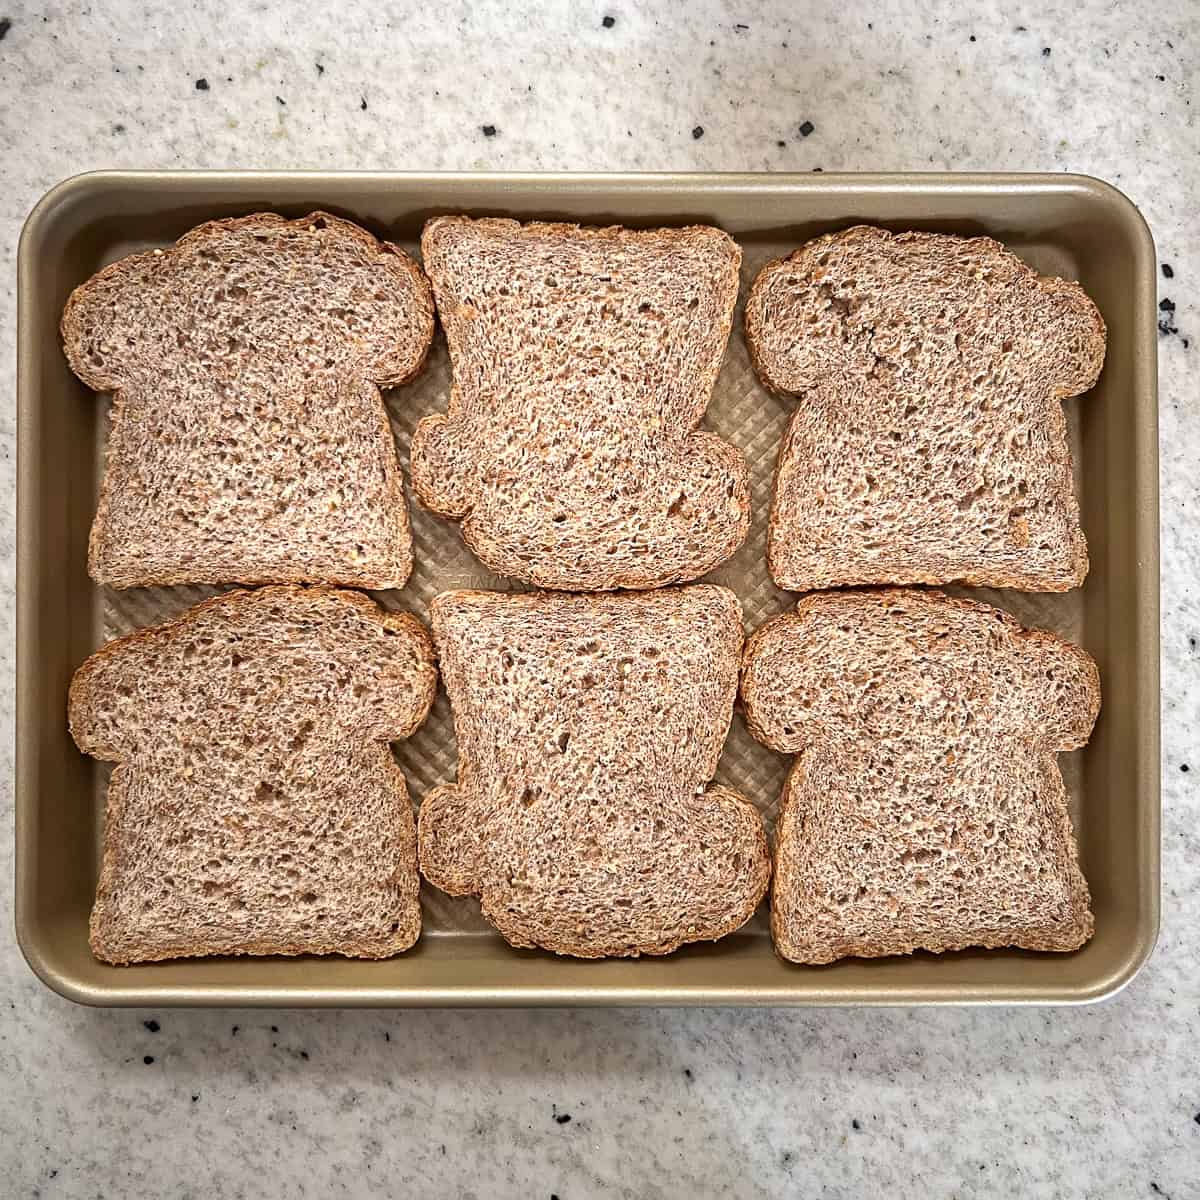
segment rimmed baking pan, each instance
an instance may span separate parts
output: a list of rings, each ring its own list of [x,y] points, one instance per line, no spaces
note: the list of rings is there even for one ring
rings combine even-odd
[[[1104,182],[1066,175],[551,175],[210,172],[104,172],[68,179],[41,199],[26,223],[19,252],[18,409],[17,934],[31,967],[51,988],[80,1002],[113,1005],[744,1005],[1086,1002],[1110,995],[1130,979],[1152,951],[1159,915],[1159,649],[1155,254],[1149,231],[1133,204]],[[818,234],[858,222],[997,237],[1042,272],[1080,279],[1104,315],[1110,333],[1106,366],[1095,390],[1066,404],[1092,568],[1084,588],[1061,596],[974,593],[1084,644],[1101,666],[1105,707],[1088,748],[1061,758],[1096,916],[1096,937],[1073,955],[981,951],[799,967],[774,956],[762,912],[736,936],[659,959],[586,962],[509,949],[480,919],[476,905],[424,888],[424,935],[411,953],[379,963],[332,958],[195,960],[117,968],[95,962],[87,945],[87,922],[94,891],[107,769],[76,751],[64,720],[71,671],[104,639],[175,613],[212,589],[109,591],[90,583],[85,552],[102,460],[107,404],[73,378],[62,355],[56,324],[70,289],[107,263],[132,251],[168,243],[203,220],[267,209],[295,216],[319,207],[343,214],[412,249],[427,217],[448,211],[640,226],[704,222],[724,227],[744,248],[744,286],[762,264]],[[753,476],[754,526],[744,549],[710,577],[738,591],[749,629],[793,603],[765,574],[763,539],[775,453],[791,402],[765,393],[749,368],[739,316],[706,423],[746,452]],[[426,616],[429,599],[448,586],[505,587],[464,550],[456,528],[413,505],[416,569],[404,592],[379,594],[383,603]],[[770,825],[788,761],[756,744],[736,717],[718,777],[757,802]],[[416,798],[455,774],[453,731],[443,696],[422,732],[396,750]],[[449,370],[440,336],[425,374],[387,397],[406,476],[409,438],[419,417],[445,407]]]

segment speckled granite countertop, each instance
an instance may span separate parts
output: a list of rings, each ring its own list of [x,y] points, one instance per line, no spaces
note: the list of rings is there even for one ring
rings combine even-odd
[[[30,205],[57,179],[102,166],[539,169],[1066,169],[1100,175],[1128,191],[1151,222],[1161,258],[1164,767],[1164,923],[1156,957],[1123,996],[1083,1010],[279,1013],[88,1011],[51,995],[28,972],[12,940],[12,838],[0,838],[0,1187],[12,1196],[533,1196],[901,1196],[1200,1197],[1200,771],[1187,769],[1200,753],[1200,604],[1196,524],[1200,487],[1200,243],[1194,209],[1200,190],[1200,137],[1194,91],[1200,72],[1200,10],[1194,5],[988,4],[971,19],[916,0],[852,4],[691,3],[687,8],[619,0],[525,6],[509,3],[310,5],[131,2],[38,4],[0,1],[0,327],[0,576],[5,664],[12,652],[14,283],[17,234]],[[11,731],[2,740],[4,826],[11,829]],[[0,700],[6,732],[12,720],[11,683]]]

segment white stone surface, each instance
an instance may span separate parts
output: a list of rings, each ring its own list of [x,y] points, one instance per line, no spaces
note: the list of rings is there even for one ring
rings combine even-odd
[[[92,4],[1,2],[10,24],[0,43],[0,579],[3,658],[12,681],[14,261],[21,220],[57,179],[97,166],[536,169],[1067,169],[1100,175],[1128,191],[1144,210],[1173,278],[1160,280],[1180,333],[1161,338],[1165,908],[1160,946],[1146,971],[1114,1002],[1083,1010],[281,1013],[89,1011],[62,1001],[33,980],[12,941],[12,838],[0,843],[0,1191],[12,1196],[206,1197],[410,1195],[431,1197],[908,1196],[1200,1197],[1200,833],[1198,506],[1200,499],[1200,245],[1195,214],[1200,172],[1195,86],[1200,73],[1200,11],[1195,4],[1028,3],[969,6],[898,0],[870,3],[486,3],[301,5],[109,0]],[[11,829],[11,681],[2,689],[3,821]]]

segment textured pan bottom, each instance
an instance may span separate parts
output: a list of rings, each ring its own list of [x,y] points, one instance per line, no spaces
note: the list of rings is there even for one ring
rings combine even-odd
[[[744,451],[751,474],[752,526],[748,539],[734,558],[705,578],[732,588],[741,600],[747,633],[792,605],[796,597],[775,587],[765,568],[765,537],[777,450],[794,402],[763,390],[753,372],[742,333],[742,306],[740,300],[725,360],[704,424]],[[375,594],[384,607],[410,610],[428,624],[428,606],[434,595],[452,588],[514,589],[515,584],[488,572],[467,550],[455,525],[422,509],[408,492],[414,542],[414,571],[405,590]],[[750,737],[740,715],[736,712],[717,778],[751,800],[763,814],[769,833],[790,760],[770,751]],[[415,801],[455,775],[457,763],[452,719],[442,690],[423,729],[395,749]],[[414,383],[385,395],[407,484],[410,439],[418,421],[428,413],[445,411],[451,375],[444,340],[439,330],[426,369]],[[221,589],[210,587],[105,591],[102,637],[106,639],[161,621]],[[1050,630],[1072,641],[1083,641],[1082,594],[1041,595],[983,589],[949,589],[1008,609],[1025,625]],[[488,931],[474,900],[450,898],[428,884],[423,886],[424,937]],[[742,299],[760,266],[795,249],[794,244],[743,241]],[[1017,241],[1009,246],[1040,271],[1075,278],[1074,264],[1043,246],[1024,248]],[[1059,755],[1078,835],[1080,831],[1081,755]],[[1088,403],[1087,395],[1066,402],[1072,456],[1079,462],[1080,406]],[[765,903],[745,931],[768,937]],[[97,770],[97,805],[102,808],[108,770]],[[416,245],[404,247],[417,255]]]

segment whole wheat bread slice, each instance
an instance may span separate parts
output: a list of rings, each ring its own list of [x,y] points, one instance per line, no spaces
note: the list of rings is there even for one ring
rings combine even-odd
[[[709,226],[642,231],[443,216],[426,225],[421,248],[448,343],[454,379],[447,414],[424,418],[414,434],[411,463],[414,492],[429,509],[460,522],[467,545],[490,570],[542,587],[584,590],[654,587],[694,579],[728,558],[745,538],[750,518],[747,467],[738,449],[699,428],[724,356],[737,294],[740,250],[726,234]]]
[[[1070,951],[1093,934],[1089,892],[1080,869],[1056,753],[1085,745],[1098,714],[1100,691],[1097,669],[1087,653],[1044,632],[1024,632],[1008,614],[977,603],[913,589],[814,594],[752,635],[746,648],[741,692],[750,732],[773,749],[798,755],[783,793],[777,824],[771,921],[776,950],[786,959],[804,963],[981,946]]]
[[[433,335],[433,306],[428,282],[410,257],[349,222],[318,212],[293,222],[269,213],[201,225],[171,248],[127,257],[106,268],[73,293],[61,318],[64,347],[73,370],[89,387],[114,394],[107,458],[89,550],[89,571],[97,581],[119,587],[185,583],[325,581],[379,589],[403,587],[411,570],[411,536],[395,446],[379,388],[403,383],[420,371]]]
[[[1064,591],[1082,582],[1089,562],[1075,494],[1062,400],[1091,388],[1103,367],[1106,334],[1102,317],[1078,284],[1040,276],[994,240],[919,233],[894,234],[864,225],[818,239],[763,269],[752,286],[744,314],[747,340],[760,378],[769,388],[794,395],[798,403],[780,450],[768,536],[768,567],[779,586],[800,591],[850,584],[963,582],[1036,591]]]
[[[433,631],[454,718],[459,757],[458,785],[440,787],[424,799],[419,814],[420,868],[427,879],[452,895],[479,894],[484,915],[511,944],[589,958],[668,953],[685,942],[719,938],[744,924],[765,894],[770,872],[769,851],[759,815],[747,801],[712,780],[730,723],[743,637],[738,601],[724,588],[701,585],[652,593],[603,596],[446,592],[432,603]]]
[[[337,954],[380,959],[410,947],[420,931],[415,825],[406,785],[387,742],[408,737],[424,720],[437,688],[432,643],[415,617],[385,612],[363,595],[324,588],[273,587],[251,592],[233,591],[203,602],[171,622],[110,642],[83,664],[70,686],[70,729],[83,752],[116,764],[109,784],[100,875],[91,923],[91,944],[96,957],[115,964],[214,954]]]

